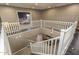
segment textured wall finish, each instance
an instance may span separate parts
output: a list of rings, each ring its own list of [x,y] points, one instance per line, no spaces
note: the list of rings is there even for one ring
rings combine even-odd
[[[32,13],[32,19],[35,20],[39,20],[41,16],[40,15],[40,11],[38,10],[29,9],[21,8],[12,7],[4,6],[0,6],[0,15],[2,19],[3,22],[14,22],[18,21],[17,12],[18,11],[28,11]]]
[[[62,7],[56,8],[46,10],[41,14],[43,14],[42,18],[48,20],[55,20],[68,21],[72,21],[79,20],[79,4],[73,4],[71,5]]]
[[[55,8],[44,10],[43,11],[30,9],[21,8],[11,7],[4,6],[0,6],[0,15],[2,19],[2,21],[3,21],[6,22],[4,21],[13,22],[18,21],[17,15],[16,12],[19,11],[30,11],[32,14],[32,19],[35,20],[43,19],[46,20],[57,20],[68,21],[72,21],[79,20],[79,4],[74,4],[67,6],[63,7]]]

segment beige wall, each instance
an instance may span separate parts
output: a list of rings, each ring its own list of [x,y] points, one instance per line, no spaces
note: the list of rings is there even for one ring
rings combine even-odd
[[[9,21],[7,22],[13,22],[18,21],[17,15],[16,12],[19,11],[30,11],[32,14],[32,19],[35,20],[39,20],[41,16],[40,15],[40,11],[38,10],[29,9],[21,8],[12,7],[4,6],[0,6],[0,15],[2,19],[3,22]]]
[[[68,21],[72,21],[79,20],[79,4],[71,4],[73,5],[63,7],[55,8],[50,9],[42,11],[38,10],[29,9],[21,8],[12,7],[4,6],[0,6],[0,16],[2,17],[2,21],[7,22],[5,21],[12,22],[18,21],[18,19],[16,13],[18,11],[30,11],[32,14],[32,19],[35,20],[43,19],[46,20],[59,20]]]
[[[49,20],[59,20],[68,21],[72,21],[79,20],[79,4],[73,4],[71,5],[62,7],[50,9],[44,11],[42,15],[42,19]]]

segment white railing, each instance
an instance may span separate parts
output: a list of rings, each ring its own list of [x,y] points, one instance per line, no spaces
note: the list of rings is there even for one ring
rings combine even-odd
[[[31,28],[47,28],[51,29],[52,32],[52,29],[60,30],[60,34],[59,39],[57,38],[52,38],[48,40],[34,43],[31,43],[31,46],[30,44],[32,52],[38,54],[65,54],[66,51],[71,42],[72,41],[76,26],[77,26],[77,22],[67,22],[59,21],[55,21],[41,20],[42,21],[38,20],[36,21],[32,21],[31,24]],[[4,23],[3,26],[4,24],[4,29],[7,35],[12,35],[10,34],[16,33],[21,30],[20,26],[21,27],[19,23],[18,22],[16,23]],[[58,43],[59,40],[59,45]]]
[[[32,53],[41,54],[55,54],[53,55],[57,54],[57,51],[58,47],[57,47],[59,43],[59,37],[55,37],[57,38],[53,38],[43,41],[34,43],[30,43],[32,51]]]
[[[53,50],[56,50],[55,52],[55,54],[58,54],[61,55],[61,54],[65,54],[72,40],[73,40],[74,34],[75,33],[75,30],[77,25],[77,22],[43,21],[43,23],[42,23],[42,27],[46,27],[46,28],[52,28],[52,27],[56,29],[60,30],[59,44],[58,43],[56,43],[57,50],[55,49],[55,47],[53,47]],[[51,49],[50,47],[52,46],[49,47],[49,41],[51,41],[49,39],[47,41],[41,41],[41,42],[33,43],[31,44],[31,48],[33,53],[36,53],[36,54],[49,54],[53,52],[47,52],[47,51],[52,51],[50,50]],[[48,45],[46,45],[46,42],[48,42]],[[44,48],[45,47],[45,45],[48,47]],[[46,49],[46,52],[44,52],[45,50]],[[57,44],[59,45],[57,46]],[[53,38],[52,39],[53,40]],[[58,52],[56,53],[56,52]],[[43,46],[44,46],[44,47]],[[47,49],[48,49],[48,50]],[[46,53],[47,52],[47,53]],[[54,53],[53,53],[54,54]]]
[[[39,21],[32,21],[31,24],[27,25],[29,24],[24,25],[20,25],[19,22],[10,22],[12,23],[4,22],[3,24],[5,31],[7,35],[11,35],[16,33],[22,30],[28,28],[26,29],[31,28],[36,28],[40,27],[41,22]],[[29,25],[30,25],[30,26],[29,27]]]
[[[45,28],[50,28],[52,31],[52,27],[54,29],[60,30],[62,29],[66,29],[73,24],[71,23],[73,22],[67,22],[59,21],[55,21],[41,20],[34,20],[36,21],[32,21],[31,24],[30,28],[36,28],[40,27]],[[11,23],[5,22],[7,23],[3,23],[5,30],[5,31],[7,34],[8,35],[14,34],[15,33],[23,29],[22,27],[21,29],[21,24],[20,26],[19,22],[15,22]],[[24,27],[26,28],[26,24]]]
[[[10,45],[8,39],[8,38],[5,31],[4,32],[4,27],[2,26],[1,34],[1,38],[0,45],[1,43],[0,48],[0,53],[2,53],[4,55],[11,55],[12,54],[11,51]]]
[[[72,22],[68,22],[60,21],[53,21],[43,20],[42,23],[43,21],[43,25],[41,26],[49,28],[53,28],[61,30],[61,29],[65,29],[69,28],[72,24]]]
[[[41,26],[41,21],[40,20],[36,20],[31,22],[32,28],[37,28]]]
[[[71,25],[68,29],[64,30],[66,29],[61,29],[60,38],[59,43],[60,41],[58,51],[59,56],[61,54],[65,54],[73,39],[76,27],[77,27],[77,22],[74,22],[73,25]]]
[[[3,26],[7,35],[10,35],[15,33],[20,30],[20,25],[18,22],[14,23],[16,22],[12,23],[5,22],[7,23],[3,23]]]

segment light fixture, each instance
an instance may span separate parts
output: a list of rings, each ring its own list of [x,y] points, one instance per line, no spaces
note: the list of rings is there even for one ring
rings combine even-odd
[[[27,14],[27,17],[31,15]]]

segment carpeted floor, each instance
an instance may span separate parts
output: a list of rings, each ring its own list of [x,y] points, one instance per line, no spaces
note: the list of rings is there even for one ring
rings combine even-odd
[[[79,32],[77,31],[74,36],[74,38],[66,54],[67,55],[79,55]]]
[[[66,55],[79,55],[79,32],[76,32],[74,36],[74,38],[67,52],[66,51]],[[35,55],[31,53],[30,47],[27,47],[25,48],[21,51],[16,54],[17,55]]]

